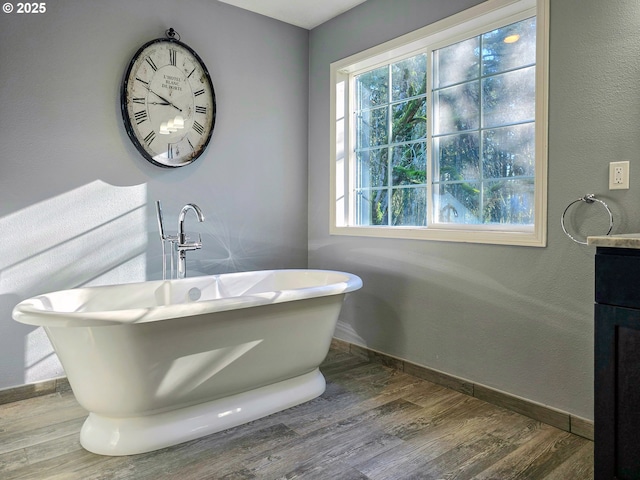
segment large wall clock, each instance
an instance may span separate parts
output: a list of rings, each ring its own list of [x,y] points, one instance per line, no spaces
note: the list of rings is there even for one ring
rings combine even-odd
[[[156,165],[169,168],[180,167],[190,164],[202,154],[209,143],[216,119],[216,102],[214,89],[208,72],[203,62],[196,52],[176,38],[177,34],[173,29],[168,29],[166,38],[155,39],[143,45],[134,55],[125,73],[121,88],[121,107],[125,128],[134,145],[145,158]]]

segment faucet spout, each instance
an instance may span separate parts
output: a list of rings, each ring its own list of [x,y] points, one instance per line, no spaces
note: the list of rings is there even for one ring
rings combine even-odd
[[[204,216],[200,208],[196,204],[188,203],[181,210],[178,219],[178,241],[176,245],[176,248],[178,252],[177,278],[185,278],[186,274],[186,252],[190,250],[196,250],[202,247],[201,239],[197,242],[188,243],[184,227],[184,222],[187,214],[191,209],[195,214],[199,222],[204,222]]]
[[[196,214],[199,222],[203,222],[205,218],[200,208],[196,204],[188,203],[181,209],[178,220],[178,231],[179,243],[184,244],[186,241],[186,235],[184,229],[184,222],[187,214],[191,209]]]

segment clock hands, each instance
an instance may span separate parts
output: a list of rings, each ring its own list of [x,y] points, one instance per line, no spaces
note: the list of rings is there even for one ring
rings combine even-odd
[[[152,104],[163,105],[169,105],[173,107],[182,113],[182,109],[181,109],[163,97],[152,90],[149,86],[145,85],[145,88],[151,93],[152,93],[162,100],[165,103],[155,103],[151,102]]]
[[[172,103],[149,88],[149,90],[152,94],[153,93],[164,102],[166,102],[167,105],[170,105],[179,111],[182,112],[182,111],[183,110],[176,106]]]

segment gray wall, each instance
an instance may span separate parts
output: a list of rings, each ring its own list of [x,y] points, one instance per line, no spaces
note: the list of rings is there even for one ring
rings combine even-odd
[[[186,221],[189,231],[202,233],[204,249],[189,254],[189,274],[270,268],[307,267],[307,207],[308,31],[210,0],[160,0],[93,2],[78,0],[47,1],[48,12],[38,15],[0,14],[0,389],[63,374],[43,331],[13,322],[11,311],[16,302],[39,293],[82,285],[154,279],[160,276],[161,255],[155,220],[155,199],[162,200],[168,231],[175,231],[179,209],[187,202],[195,202],[205,211],[206,223],[198,224],[192,216]],[[208,151],[193,164],[173,171],[152,166],[136,151],[125,132],[120,114],[119,87],[130,58],[143,43],[162,36],[168,27],[174,27],[204,61],[211,75],[218,99],[218,118]]]
[[[593,418],[593,248],[576,245],[563,234],[559,219],[566,205],[589,192],[609,203],[615,215],[617,233],[640,231],[640,162],[639,158],[640,128],[640,3],[634,0],[551,0],[548,248],[536,248],[329,236],[329,63],[423,26],[479,2],[475,0],[371,0],[310,32],[309,208],[309,267],[340,268],[361,275],[365,287],[348,299],[336,336],[386,353],[587,418]],[[605,233],[606,212],[579,205],[567,223],[579,233]],[[608,161],[630,160],[631,190],[608,191]]]
[[[337,332],[338,337],[592,419],[592,347],[593,249],[572,243],[560,230],[559,216],[570,201],[591,191],[610,204],[616,216],[616,232],[639,231],[640,72],[640,4],[634,0],[551,0],[551,23],[548,247],[544,249],[328,236],[329,63],[420,27],[479,2],[475,0],[371,0],[308,33],[302,30],[210,0],[158,0],[97,2],[50,1],[45,15],[0,14],[0,389],[62,374],[42,332],[13,322],[9,313],[18,300],[47,291],[79,285],[158,278],[160,258],[153,209],[155,199],[162,199],[170,230],[183,203],[198,202],[208,217],[204,224],[189,223],[189,230],[202,232],[205,247],[192,255],[188,267],[192,273],[306,266],[321,267],[349,270],[362,276],[366,287],[349,298]],[[128,140],[119,114],[119,83],[130,58],[142,43],[160,36],[170,25],[180,32],[184,41],[199,53],[210,70],[218,98],[218,120],[210,148],[195,164],[175,171],[162,170],[144,161]],[[607,191],[608,161],[631,160],[631,190]],[[583,208],[572,217],[575,229],[594,234],[603,230],[601,213]]]

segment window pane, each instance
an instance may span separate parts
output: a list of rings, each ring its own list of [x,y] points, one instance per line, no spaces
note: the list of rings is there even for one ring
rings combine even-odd
[[[516,126],[487,130],[483,131],[483,166],[485,178],[499,178],[521,176],[535,176],[535,125],[531,123]]]
[[[383,149],[367,150],[356,153],[357,163],[357,184],[359,188],[379,187],[387,185],[388,179],[388,147]]]
[[[393,141],[397,143],[419,139],[426,137],[426,97],[421,98],[398,104],[392,106],[393,116],[393,131],[392,135]]]
[[[376,109],[363,111],[358,114],[357,123],[357,149],[383,145],[388,143],[388,129],[387,125],[388,111],[388,106]]]
[[[535,66],[483,79],[483,124],[485,128],[527,121],[533,121],[535,117]]]
[[[434,135],[443,134],[479,128],[479,82],[471,82],[457,86],[435,91],[433,100],[434,106]]]
[[[434,75],[434,88],[441,88],[446,86],[471,80],[479,77],[479,37],[475,37],[468,40],[434,51],[433,61]]]
[[[418,143],[410,144],[394,147],[392,150],[392,179],[393,185],[405,185],[426,184],[426,147],[424,142]]]
[[[421,54],[391,65],[392,77],[392,101],[395,101],[420,95],[426,93],[426,54]]]
[[[373,190],[362,190],[357,192],[356,199],[356,213],[358,225],[388,225],[388,189],[375,189]]]
[[[504,180],[506,181],[487,182],[484,191],[484,210],[483,214],[485,223],[532,224],[534,219],[534,180]]]
[[[434,156],[437,162],[435,166],[437,174],[433,176],[443,182],[465,180],[476,180],[480,178],[479,133],[451,135],[434,139]]]
[[[502,72],[527,65],[533,65],[536,60],[536,19],[533,17],[498,29],[483,35],[483,57],[482,61],[483,75],[488,75]]]
[[[388,86],[389,82],[388,75],[388,67],[385,66],[360,75],[355,77],[357,96],[357,101],[356,110],[366,109],[389,102],[388,101]]]
[[[426,226],[426,186],[413,188],[403,188],[393,189],[392,194],[392,225],[397,226]]]
[[[437,198],[438,209],[434,212],[435,221],[441,223],[476,224],[480,223],[480,219],[478,213],[480,202],[480,187],[478,183],[459,183],[455,184],[440,184],[434,188],[434,194]]]

